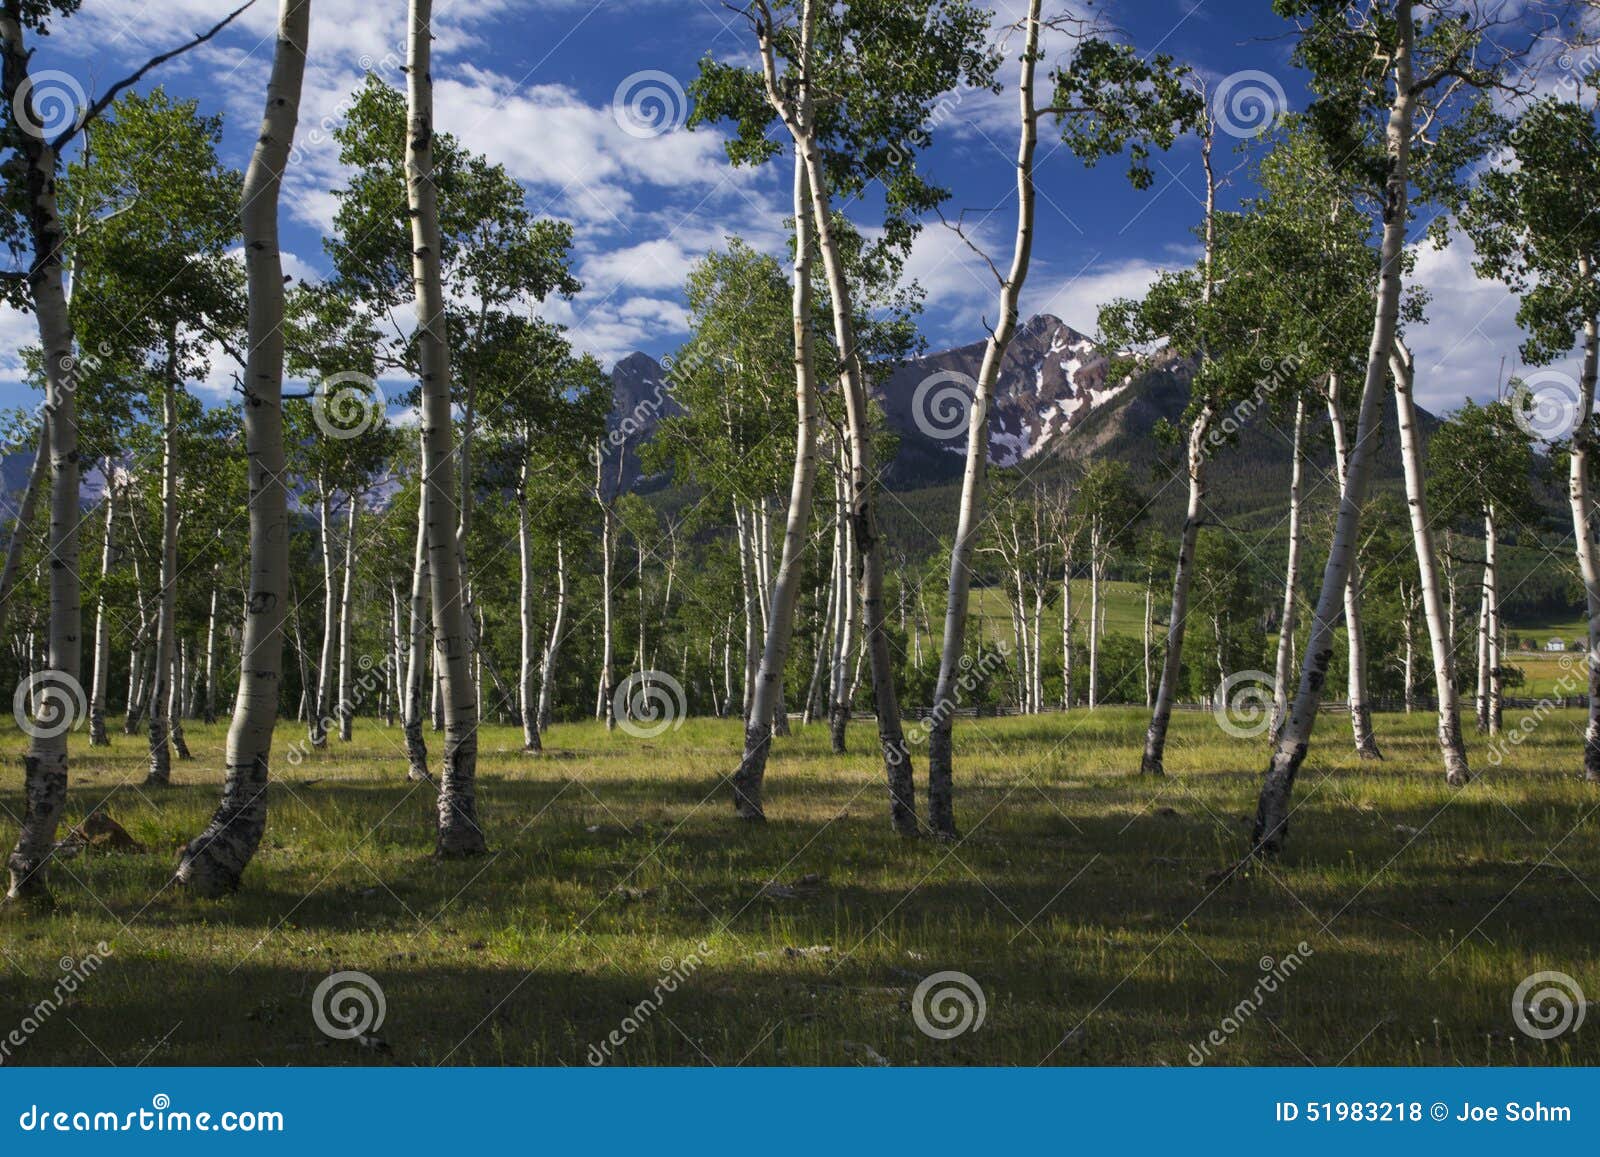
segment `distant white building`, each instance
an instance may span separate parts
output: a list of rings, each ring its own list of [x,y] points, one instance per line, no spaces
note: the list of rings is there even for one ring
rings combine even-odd
[[[1546,641],[1544,649],[1548,652],[1564,652],[1566,649],[1565,641],[1559,637],[1553,637]]]

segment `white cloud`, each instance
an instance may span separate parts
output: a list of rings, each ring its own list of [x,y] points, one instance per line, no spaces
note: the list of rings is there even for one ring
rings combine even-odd
[[[1504,379],[1520,370],[1519,346],[1526,336],[1516,322],[1517,300],[1501,283],[1482,279],[1471,269],[1474,252],[1469,239],[1457,234],[1443,252],[1426,243],[1417,248],[1413,283],[1427,289],[1430,296],[1425,324],[1412,326],[1406,335],[1417,363],[1416,391],[1418,403],[1438,414],[1454,410],[1469,398],[1479,401],[1492,400],[1502,379],[1501,361],[1504,357]],[[1577,357],[1569,357],[1556,366],[1576,375]]]

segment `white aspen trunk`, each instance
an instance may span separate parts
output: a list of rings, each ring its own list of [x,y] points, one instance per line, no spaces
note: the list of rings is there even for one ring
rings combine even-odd
[[[341,742],[349,742],[352,737],[352,723],[351,680],[353,676],[351,647],[353,578],[355,559],[355,543],[359,505],[359,495],[353,489],[349,494],[344,547],[343,574],[338,613],[338,692],[337,715]]]
[[[1041,645],[1043,605],[1042,583],[1034,582],[1034,606],[1031,643],[1032,651],[1032,672],[1031,711],[1036,714],[1043,710],[1042,697]]]
[[[408,761],[408,780],[415,782],[433,782],[428,770],[426,745],[422,732],[424,712],[424,684],[428,667],[425,641],[430,618],[428,604],[430,587],[427,544],[427,506],[420,496],[409,602],[407,659],[402,720],[405,747]]]
[[[281,0],[278,32],[263,119],[243,185],[242,216],[248,301],[247,362],[243,383],[245,436],[249,462],[250,586],[242,635],[239,686],[226,749],[227,770],[221,803],[205,831],[187,845],[177,870],[177,880],[200,894],[214,895],[236,887],[265,829],[269,758],[280,693],[283,625],[289,584],[287,503],[281,398],[283,363],[283,274],[278,242],[278,192],[295,131],[305,60],[310,0]]]
[[[1370,704],[1367,694],[1367,662],[1361,602],[1361,571],[1359,552],[1352,558],[1343,599],[1348,653],[1347,674],[1347,700],[1355,750],[1361,759],[1381,759],[1382,755],[1372,730]],[[1346,426],[1340,401],[1341,376],[1336,372],[1330,372],[1328,379],[1326,399],[1335,456],[1335,466],[1342,496],[1346,485],[1347,465],[1349,451]]]
[[[616,727],[613,697],[613,566],[614,538],[612,509],[603,492],[603,481],[600,464],[597,458],[596,477],[596,496],[601,509],[602,523],[602,655],[597,706],[597,718],[604,718],[608,731]]]
[[[1595,521],[1589,494],[1588,464],[1596,435],[1593,413],[1597,373],[1600,368],[1600,320],[1592,314],[1584,318],[1582,363],[1580,375],[1579,420],[1572,436],[1569,457],[1568,494],[1580,572],[1584,584],[1588,622],[1588,716],[1585,729],[1584,758],[1584,779],[1590,783],[1600,783],[1600,566],[1595,543]],[[1596,277],[1587,256],[1579,260],[1579,274],[1587,285]]]
[[[217,697],[216,679],[220,669],[218,618],[220,595],[220,563],[213,566],[211,589],[208,612],[204,677],[203,721],[209,725],[216,723]]]
[[[192,759],[192,755],[188,749],[183,729],[183,716],[182,705],[187,675],[191,665],[189,661],[191,651],[186,643],[174,648],[173,665],[167,705],[170,735],[174,751],[179,759],[186,761]]]
[[[405,162],[412,240],[421,387],[422,459],[435,644],[446,717],[438,802],[437,854],[443,858],[477,855],[487,851],[476,802],[477,693],[472,671],[473,637],[464,597],[456,474],[452,467],[455,448],[451,417],[451,366],[442,278],[436,189],[432,178],[434,133],[431,63],[431,0],[411,0],[407,47],[408,132]]]
[[[3,568],[0,572],[0,632],[4,631],[11,610],[13,593],[26,543],[30,535],[39,494],[43,491],[52,466],[49,413],[48,406],[41,420],[34,461],[14,519]]]
[[[754,569],[751,540],[753,527],[747,519],[745,511],[736,500],[734,507],[736,538],[739,554],[744,628],[741,697],[743,719],[749,722],[757,665],[755,649],[757,607],[759,582],[751,573]]]
[[[859,618],[859,601],[850,583],[856,564],[855,542],[849,528],[848,477],[836,479],[837,511],[844,549],[838,556],[838,605],[839,617],[833,667],[833,688],[830,711],[830,743],[833,754],[845,754],[847,727],[853,706],[853,691],[850,666],[854,655]]]
[[[1403,647],[1403,705],[1405,713],[1409,715],[1414,711],[1415,653],[1414,625],[1415,611],[1415,598],[1402,590],[1402,602],[1404,617],[1402,623]]]
[[[1154,690],[1152,678],[1152,638],[1153,616],[1153,595],[1151,583],[1147,582],[1144,594],[1143,621],[1143,681],[1146,709],[1152,708],[1154,703]]]
[[[1415,97],[1411,90],[1413,42],[1412,0],[1397,0],[1395,11],[1400,43],[1391,64],[1397,84],[1385,136],[1389,161],[1377,292],[1374,297],[1374,318],[1356,433],[1344,478],[1338,516],[1302,666],[1300,681],[1286,725],[1279,737],[1260,794],[1252,835],[1255,854],[1270,855],[1280,851],[1285,838],[1294,782],[1305,759],[1332,654],[1333,633],[1354,563],[1361,510],[1368,486],[1379,399],[1393,348],[1401,301],[1408,190],[1408,163]]]
[[[1487,614],[1486,631],[1489,684],[1487,710],[1487,730],[1490,735],[1497,735],[1502,731],[1503,675],[1500,640],[1501,627],[1498,600],[1497,527],[1494,506],[1490,503],[1485,514],[1485,607]]]
[[[819,417],[813,368],[811,240],[806,218],[810,195],[805,166],[796,159],[793,183],[793,214],[796,231],[796,246],[792,277],[792,320],[796,417],[796,445],[787,515],[777,572],[772,585],[764,641],[746,725],[743,758],[733,778],[733,802],[737,816],[755,821],[764,818],[762,791],[775,718],[784,711],[783,680],[791,641],[794,611],[802,573],[802,558],[807,544],[816,473]],[[810,121],[809,98],[800,99],[800,116],[805,123]]]
[[[541,664],[540,679],[537,713],[537,725],[540,730],[548,729],[552,717],[555,671],[560,647],[564,639],[568,594],[563,542],[559,538],[556,544],[557,566],[557,594],[553,621]]]
[[[1103,572],[1100,519],[1096,516],[1091,531],[1090,583],[1089,668],[1087,706],[1091,711],[1098,707],[1098,667],[1100,624],[1100,589]]]
[[[1486,550],[1486,556],[1480,583],[1480,603],[1476,634],[1477,654],[1475,712],[1477,731],[1485,734],[1489,729],[1490,641],[1490,594],[1491,572]]]
[[[524,446],[517,498],[518,512],[520,661],[518,687],[518,706],[523,732],[523,750],[529,754],[541,751],[539,707],[534,687],[535,675],[535,630],[533,596],[532,536],[527,494],[530,477],[530,447]]]
[[[1011,266],[999,289],[997,326],[988,337],[968,417],[968,441],[956,533],[952,545],[943,636],[928,744],[929,774],[929,822],[937,836],[951,839],[959,834],[954,811],[953,729],[969,612],[973,554],[985,516],[989,436],[989,409],[1001,364],[1017,327],[1018,303],[1029,270],[1034,227],[1034,153],[1037,140],[1034,82],[1040,30],[1041,0],[1029,0],[1018,80],[1019,128],[1017,171],[1018,208]]]
[[[1165,745],[1180,672],[1188,609],[1188,601],[1199,531],[1204,521],[1204,501],[1207,490],[1207,444],[1216,409],[1209,395],[1191,424],[1187,440],[1188,505],[1175,569],[1168,631],[1161,678],[1141,760],[1141,774],[1164,775]],[[1202,159],[1206,185],[1204,212],[1204,238],[1202,300],[1208,304],[1212,299],[1214,283],[1216,181],[1211,157],[1215,137],[1208,119],[1202,139]],[[1209,361],[1209,349],[1201,348],[1201,361]],[[1094,659],[1091,655],[1091,689],[1094,685]]]
[[[1071,636],[1072,622],[1072,593],[1071,582],[1072,560],[1070,552],[1064,555],[1062,578],[1062,615],[1063,689],[1062,704],[1063,710],[1070,710],[1073,704],[1073,652]]]
[[[177,401],[175,338],[169,337],[169,357],[163,384],[162,478],[161,489],[161,545],[155,657],[149,702],[149,761],[145,786],[166,786],[171,772],[169,740],[173,724],[174,705],[182,705],[172,678],[176,661],[177,505]]]
[[[323,629],[318,663],[316,691],[308,736],[313,747],[322,749],[326,744],[326,730],[331,717],[330,709],[333,690],[337,613],[336,606],[337,574],[329,500],[324,477],[318,476],[317,483],[319,495],[317,504],[320,548],[323,573]]]
[[[402,615],[398,584],[391,580],[390,585],[391,619],[391,630],[388,668],[386,675],[385,722],[388,727],[395,727],[397,716],[401,713],[402,681],[405,672]]]
[[[1288,710],[1289,696],[1288,688],[1293,668],[1294,637],[1297,626],[1297,594],[1300,554],[1302,545],[1302,518],[1301,513],[1303,440],[1305,405],[1303,393],[1297,393],[1292,440],[1292,457],[1289,499],[1288,543],[1278,644],[1276,650],[1273,711],[1269,735],[1275,740],[1280,732]]]
[[[838,534],[836,529],[834,540],[834,554],[830,559],[830,572],[825,599],[820,590],[816,594],[822,608],[811,676],[807,687],[803,723],[809,726],[817,715],[817,701],[822,688],[822,678],[826,662],[830,656],[835,614],[835,600],[838,585],[832,580],[832,573],[837,571]]]
[[[1464,785],[1470,776],[1461,732],[1455,684],[1455,661],[1448,633],[1436,568],[1431,526],[1428,522],[1421,456],[1413,396],[1414,361],[1398,336],[1393,343],[1392,368],[1400,431],[1401,455],[1405,473],[1407,497],[1420,576],[1420,590],[1432,648],[1438,709],[1438,738],[1447,781],[1452,786]]]
[[[884,563],[882,544],[877,523],[875,491],[877,475],[868,400],[856,343],[852,294],[834,234],[834,220],[821,151],[808,129],[794,138],[806,168],[812,199],[815,238],[828,283],[850,446],[851,474],[848,495],[851,506],[850,524],[859,575],[863,639],[870,664],[880,748],[890,796],[891,824],[900,835],[914,835],[918,832],[910,755],[904,736],[883,607]]]
[[[105,464],[105,511],[101,566],[101,591],[97,599],[94,645],[94,668],[89,699],[90,746],[110,746],[105,726],[105,712],[110,659],[110,625],[107,612],[105,589],[117,553],[114,540],[116,500],[115,470],[108,457]]]

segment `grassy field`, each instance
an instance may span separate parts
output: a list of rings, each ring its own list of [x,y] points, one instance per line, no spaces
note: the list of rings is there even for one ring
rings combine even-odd
[[[278,771],[267,838],[237,897],[197,901],[167,885],[179,843],[200,829],[216,798],[222,729],[190,727],[196,757],[164,792],[142,790],[141,742],[117,734],[109,752],[76,744],[69,821],[102,804],[150,851],[117,854],[90,849],[55,869],[56,910],[0,918],[0,1039],[49,996],[62,967],[107,944],[104,962],[10,1053],[19,1064],[644,1064],[1171,1064],[1244,1064],[1600,1064],[1600,1017],[1546,1042],[1523,1034],[1513,1019],[1513,991],[1530,973],[1558,969],[1600,996],[1599,791],[1576,778],[1581,736],[1576,712],[1551,715],[1494,763],[1482,737],[1470,737],[1478,780],[1463,791],[1445,788],[1431,748],[1431,716],[1379,716],[1386,763],[1359,765],[1341,720],[1326,718],[1300,784],[1289,847],[1281,860],[1220,881],[1212,875],[1242,854],[1264,754],[1262,741],[1229,739],[1206,713],[1178,714],[1164,781],[1132,777],[1144,713],[1113,711],[959,723],[959,844],[893,838],[866,724],[852,725],[850,757],[833,757],[818,726],[780,744],[769,773],[769,825],[735,826],[718,785],[740,741],[736,722],[697,721],[648,741],[582,724],[554,727],[545,758],[523,757],[509,728],[484,731],[480,797],[493,856],[469,863],[432,860],[432,789],[405,783],[397,733],[361,720],[355,740]],[[333,970],[364,971],[382,988],[387,1014],[374,1040],[330,1040],[313,1021],[313,990]],[[920,1031],[912,1004],[921,981],[946,969],[967,974],[984,995],[982,1026],[945,1040]],[[7,734],[0,806],[20,811],[19,735]]]

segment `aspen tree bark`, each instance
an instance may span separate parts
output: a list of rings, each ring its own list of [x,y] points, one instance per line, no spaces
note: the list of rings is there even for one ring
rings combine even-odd
[[[535,628],[533,598],[532,536],[527,493],[530,477],[530,447],[524,447],[517,496],[518,517],[520,662],[518,686],[518,706],[524,738],[523,750],[527,753],[541,752],[539,709],[535,697]]]
[[[812,127],[795,120],[792,106],[779,94],[774,46],[763,37],[761,57],[769,100],[786,125],[803,166],[811,197],[814,234],[829,288],[850,452],[851,478],[849,489],[851,535],[855,543],[863,630],[870,662],[880,744],[889,792],[892,825],[900,834],[911,835],[917,831],[911,764],[902,726],[883,604],[884,564],[874,493],[876,474],[867,398],[854,331],[852,295],[834,232],[833,213],[824,164]],[[811,0],[802,4],[802,42],[809,44],[815,16]],[[803,75],[810,66],[809,56],[802,56],[800,70]]]
[[[1475,710],[1477,730],[1485,734],[1489,728],[1490,664],[1489,643],[1490,621],[1490,603],[1489,588],[1491,580],[1490,564],[1486,556],[1480,582],[1480,604],[1476,632],[1476,652],[1477,656]]]
[[[794,610],[802,571],[802,556],[806,548],[817,466],[819,416],[813,371],[811,242],[806,218],[810,197],[806,168],[796,159],[793,183],[793,214],[796,232],[793,269],[792,314],[796,418],[796,443],[788,509],[778,569],[772,587],[766,633],[746,728],[743,757],[732,779],[734,808],[740,819],[764,820],[762,790],[774,727],[774,716],[783,711],[783,679],[791,640]],[[809,124],[809,98],[801,99],[798,116]]]
[[[177,880],[198,893],[212,895],[236,888],[265,831],[269,760],[280,691],[284,618],[288,585],[288,526],[281,393],[283,366],[283,274],[278,242],[278,196],[296,125],[304,69],[310,0],[281,0],[278,30],[263,120],[243,184],[242,216],[248,301],[247,362],[243,383],[245,436],[249,464],[250,586],[243,629],[238,691],[227,741],[227,772],[221,803],[206,830],[186,846],[177,870]]]
[[[1207,486],[1208,443],[1216,411],[1209,395],[1191,422],[1187,442],[1188,503],[1174,575],[1168,630],[1159,686],[1141,760],[1141,774],[1164,775],[1165,745],[1181,670],[1182,652],[1198,535],[1203,524]],[[1202,141],[1202,160],[1206,180],[1202,302],[1211,302],[1214,286],[1216,180],[1212,163],[1213,131],[1208,119]],[[1095,652],[1091,652],[1091,696],[1095,685]],[[1202,361],[1208,360],[1209,351],[1201,349]],[[1091,637],[1098,640],[1097,630]]]
[[[853,706],[851,680],[849,667],[854,651],[859,618],[859,603],[850,585],[855,566],[854,541],[849,527],[848,476],[841,473],[836,479],[836,500],[837,522],[842,549],[836,552],[837,619],[836,623],[829,713],[830,749],[836,755],[846,754],[847,728]]]
[[[419,496],[418,519],[409,602],[407,653],[402,723],[408,762],[408,780],[415,782],[434,782],[427,766],[427,751],[422,731],[425,708],[423,688],[428,666],[426,641],[428,628],[429,576],[427,538],[427,505]]]
[[[1383,759],[1372,728],[1370,703],[1367,692],[1368,663],[1365,646],[1364,619],[1361,609],[1361,570],[1358,550],[1352,560],[1344,594],[1344,607],[1348,655],[1347,672],[1347,699],[1355,750],[1361,759]],[[1335,371],[1328,376],[1326,399],[1341,497],[1345,489],[1349,451],[1346,426],[1340,398],[1341,376]]]
[[[105,717],[110,658],[110,624],[108,619],[105,591],[109,574],[116,559],[115,534],[116,491],[114,469],[108,457],[105,464],[106,487],[104,500],[105,510],[101,565],[101,588],[97,600],[94,642],[94,665],[89,698],[90,746],[110,746],[105,726]]]
[[[943,839],[959,835],[954,809],[953,722],[961,694],[958,683],[965,646],[972,574],[972,557],[985,514],[989,437],[989,408],[1003,358],[1016,331],[1019,299],[1029,268],[1034,228],[1034,154],[1038,136],[1034,88],[1040,29],[1041,0],[1029,0],[1018,79],[1019,135],[1016,169],[1018,204],[1012,259],[1006,278],[1000,285],[997,323],[986,343],[968,417],[968,441],[956,533],[952,547],[939,671],[935,686],[933,716],[928,737],[929,781],[929,822],[935,834]]]
[[[1500,620],[1498,598],[1497,531],[1495,509],[1491,502],[1485,512],[1485,608],[1487,615],[1485,635],[1487,643],[1488,673],[1489,681],[1486,725],[1489,735],[1497,735],[1501,732],[1503,691],[1503,674],[1500,643]]]
[[[1168,629],[1155,705],[1147,732],[1140,770],[1142,774],[1163,775],[1165,745],[1181,672],[1182,652],[1198,534],[1203,523],[1206,491],[1206,447],[1214,414],[1208,402],[1191,423],[1186,454],[1189,481],[1187,509],[1174,574]],[[1094,650],[1091,654],[1091,689],[1095,682]],[[1098,568],[1094,590],[1098,595]],[[1098,638],[1093,624],[1091,638]]]
[[[31,532],[37,500],[52,469],[49,413],[47,408],[41,420],[34,461],[13,524],[3,568],[0,572],[0,632],[4,631],[11,608],[11,600],[26,542]],[[5,25],[0,24],[0,36]]]
[[[1292,671],[1294,640],[1297,624],[1297,592],[1302,536],[1301,500],[1302,492],[1302,455],[1305,407],[1303,393],[1297,393],[1292,438],[1292,458],[1289,497],[1288,545],[1278,643],[1276,651],[1273,710],[1269,734],[1274,741],[1280,733],[1288,709],[1289,695],[1288,689]]]
[[[1252,835],[1255,855],[1275,855],[1286,841],[1293,785],[1306,756],[1333,651],[1333,634],[1354,562],[1361,509],[1367,494],[1379,400],[1393,347],[1400,310],[1408,193],[1408,164],[1414,113],[1412,0],[1397,0],[1395,15],[1400,39],[1392,62],[1396,85],[1385,134],[1388,164],[1377,292],[1374,301],[1374,319],[1356,431],[1345,474],[1335,530],[1302,664],[1300,681],[1286,724],[1277,742],[1259,797]]]
[[[205,695],[203,703],[203,721],[208,724],[215,724],[217,702],[216,681],[220,668],[219,644],[220,638],[217,628],[219,605],[219,565],[213,567],[212,584],[208,615],[204,677]]]
[[[155,657],[149,703],[149,763],[145,786],[166,786],[170,781],[170,741],[176,704],[181,704],[173,674],[176,661],[177,537],[177,407],[175,354],[170,356],[163,386],[163,418],[161,547]],[[175,343],[175,338],[169,338],[169,350]]]
[[[563,541],[558,537],[556,544],[557,566],[556,577],[557,583],[556,602],[552,624],[541,662],[537,717],[539,730],[548,729],[552,718],[556,664],[565,635],[565,623],[568,600],[568,590]]]
[[[1063,710],[1070,710],[1073,704],[1073,651],[1071,638],[1072,618],[1072,593],[1071,586],[1072,554],[1070,548],[1064,550],[1062,577],[1062,633],[1063,687],[1062,704]]]
[[[1456,787],[1467,783],[1469,772],[1461,731],[1455,683],[1455,663],[1438,582],[1431,526],[1428,521],[1420,448],[1413,395],[1415,362],[1399,337],[1394,338],[1391,360],[1400,432],[1401,454],[1405,475],[1408,506],[1420,576],[1420,587],[1432,651],[1438,709],[1438,739],[1444,764],[1447,783]]]
[[[355,545],[359,504],[358,494],[353,490],[349,493],[345,533],[342,583],[339,602],[338,625],[338,677],[336,709],[341,742],[349,742],[352,737],[352,715],[351,688],[353,655],[351,651],[353,579],[355,559]]]
[[[1093,519],[1090,535],[1090,606],[1088,643],[1089,653],[1089,664],[1087,698],[1087,706],[1091,711],[1098,707],[1098,665],[1101,618],[1100,609],[1100,588],[1103,569],[1101,540],[1102,532],[1100,519],[1097,514]],[[1176,602],[1174,606],[1175,618],[1177,609]]]
[[[1584,584],[1588,622],[1588,716],[1585,729],[1584,756],[1584,779],[1591,784],[1600,784],[1600,565],[1595,540],[1595,520],[1589,493],[1588,463],[1594,446],[1596,425],[1593,414],[1597,377],[1600,373],[1600,319],[1592,314],[1584,319],[1578,420],[1572,436],[1569,457],[1568,495],[1580,572]],[[1596,273],[1586,256],[1579,261],[1580,276],[1588,283]]]
[[[437,855],[448,858],[477,855],[487,851],[476,804],[477,694],[472,672],[473,637],[463,590],[454,437],[451,419],[451,367],[442,279],[437,194],[432,178],[434,134],[431,64],[431,0],[411,0],[407,45],[408,134],[405,163],[412,238],[421,388],[423,478],[434,633],[446,720],[438,806]]]
[[[319,537],[323,574],[323,613],[322,636],[317,673],[317,686],[308,733],[312,746],[320,749],[326,746],[326,730],[331,718],[331,704],[333,693],[337,614],[337,565],[335,559],[331,512],[326,479],[320,476],[317,480]]]
[[[169,732],[173,750],[179,760],[186,761],[193,759],[187,746],[183,728],[182,700],[188,664],[185,649],[179,646],[174,648],[172,673],[166,705]]]
[[[615,537],[612,505],[604,495],[600,461],[597,460],[595,494],[601,508],[602,524],[602,650],[596,716],[604,719],[608,732],[616,727],[613,679],[614,657],[613,572]]]

